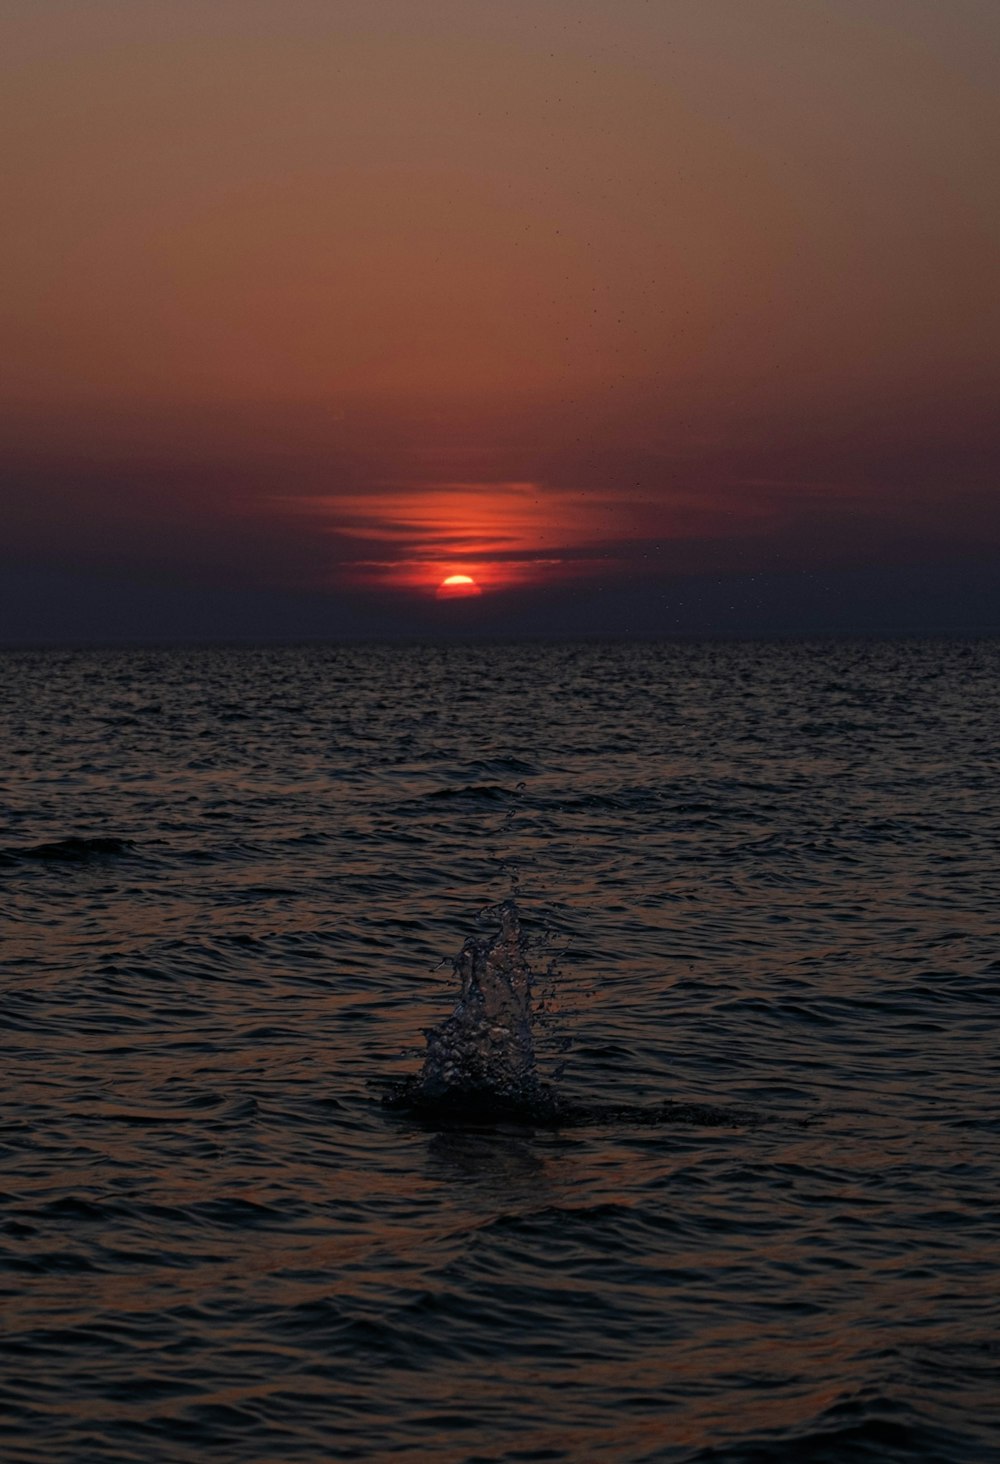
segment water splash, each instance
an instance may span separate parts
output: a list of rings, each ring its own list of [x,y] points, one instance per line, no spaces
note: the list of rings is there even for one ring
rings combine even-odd
[[[532,976],[516,905],[512,899],[498,907],[499,930],[489,939],[470,938],[464,945],[455,966],[461,987],[459,999],[450,1017],[441,1026],[427,1030],[427,1052],[420,1080],[421,1092],[428,1101],[476,1101],[503,1099],[515,1104],[530,1102],[538,1093],[532,1025]]]
[[[510,898],[497,907],[499,928],[490,938],[468,938],[454,964],[461,990],[453,1012],[441,1025],[424,1030],[428,1049],[419,1075],[386,1085],[382,1100],[387,1107],[405,1110],[440,1127],[506,1121],[548,1127],[568,1127],[612,1123],[652,1126],[670,1123],[740,1126],[755,1122],[756,1116],[744,1111],[671,1101],[654,1105],[581,1104],[565,1098],[538,1077],[535,1052],[533,975],[516,902]]]
[[[389,1106],[411,1108],[425,1114],[471,1118],[539,1118],[553,1098],[537,1073],[533,1027],[533,977],[516,902],[511,898],[497,907],[498,929],[491,937],[467,939],[454,965],[461,991],[452,1013],[441,1025],[425,1030],[427,1049],[420,1075],[392,1086],[385,1099]]]

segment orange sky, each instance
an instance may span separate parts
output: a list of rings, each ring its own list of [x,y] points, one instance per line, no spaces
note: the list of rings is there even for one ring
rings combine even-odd
[[[998,184],[1000,9],[992,0],[547,0],[170,0],[8,0],[0,16],[7,76],[0,103],[8,146],[0,346],[0,511],[5,562],[196,582],[370,595],[427,592],[448,572],[471,572],[486,591],[690,572],[881,562],[995,548]]]

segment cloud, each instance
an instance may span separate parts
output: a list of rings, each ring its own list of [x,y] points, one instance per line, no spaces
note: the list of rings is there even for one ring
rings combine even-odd
[[[442,482],[405,480],[373,483],[366,492],[279,500],[276,506],[296,515],[305,514],[338,541],[341,578],[358,586],[433,590],[449,573],[468,573],[486,588],[501,589],[534,582],[557,571],[561,577],[581,573],[593,560],[614,554],[616,540],[607,536],[605,507],[571,491],[528,481],[486,481]]]

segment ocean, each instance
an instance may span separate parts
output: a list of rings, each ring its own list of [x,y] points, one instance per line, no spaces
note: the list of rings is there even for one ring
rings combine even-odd
[[[509,1461],[993,1461],[1000,1457],[1000,641],[15,649],[0,654],[0,1016],[0,1456],[9,1464],[412,1459],[427,1464]],[[459,952],[491,948],[504,910],[515,911],[531,990],[532,1081],[560,1103],[492,1112],[448,1093],[432,1109],[404,1101],[457,1001]]]

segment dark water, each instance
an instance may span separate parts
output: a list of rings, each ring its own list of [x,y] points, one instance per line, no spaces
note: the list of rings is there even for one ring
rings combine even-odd
[[[998,1011],[1000,1007],[1000,643],[10,652],[0,657],[3,1083],[0,1087],[0,1455],[5,1461],[654,1460],[995,1460],[1000,1454]],[[759,1122],[543,1126],[387,1110],[372,1086],[420,1070],[424,1028],[445,1022],[458,994],[450,962],[468,936],[490,937],[490,907],[514,893],[547,1013],[536,1031],[537,1072],[569,1102],[623,1108],[682,1102],[751,1112]]]

